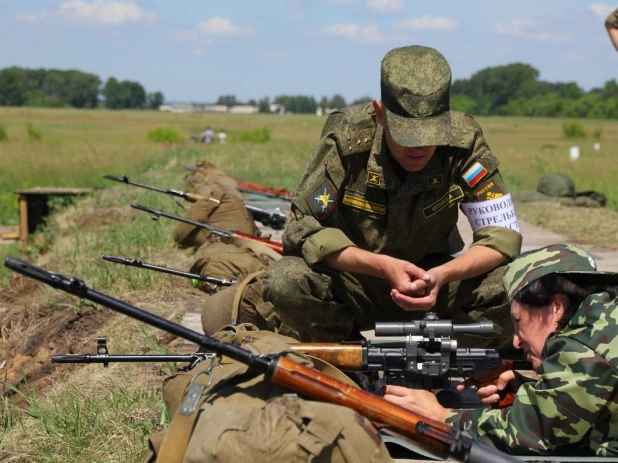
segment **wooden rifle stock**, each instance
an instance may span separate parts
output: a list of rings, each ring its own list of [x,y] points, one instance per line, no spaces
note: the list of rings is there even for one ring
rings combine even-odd
[[[238,189],[242,191],[244,190],[248,192],[257,192],[268,193],[277,197],[284,199],[292,199],[294,193],[288,191],[284,188],[279,188],[277,189],[265,186],[257,183],[244,180],[236,178],[232,178],[236,183]]]
[[[375,423],[381,424],[414,441],[419,443],[424,449],[437,456],[444,456],[445,446],[451,438],[454,429],[445,424],[423,417],[418,414],[380,398],[363,390],[344,383],[319,372],[280,356],[271,377],[271,381],[295,391],[302,391],[302,394],[314,399],[336,404],[355,410]],[[427,426],[428,436],[423,431],[420,435],[417,428],[422,423],[422,427]],[[434,436],[440,436],[437,441]]]
[[[316,357],[340,369],[348,371],[363,371],[366,367],[366,362],[363,361],[363,350],[365,347],[361,345],[352,345],[328,343],[298,343],[289,345],[295,351],[301,354]]]
[[[283,244],[267,239],[258,237],[248,234],[236,231],[232,231],[233,237],[238,238],[245,239],[245,240],[263,244],[267,246],[283,256]]]

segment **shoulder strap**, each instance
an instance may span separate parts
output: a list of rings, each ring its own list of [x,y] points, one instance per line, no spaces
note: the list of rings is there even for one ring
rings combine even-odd
[[[240,307],[240,303],[242,298],[242,294],[246,286],[250,283],[256,278],[265,274],[267,271],[261,270],[262,271],[255,272],[248,275],[243,281],[239,283],[233,302],[231,322],[232,325],[237,325],[237,323]]]

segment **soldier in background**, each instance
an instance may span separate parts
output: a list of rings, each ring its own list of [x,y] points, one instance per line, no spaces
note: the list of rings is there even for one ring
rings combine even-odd
[[[618,331],[618,273],[596,271],[596,263],[583,249],[572,245],[556,244],[525,253],[507,266],[503,281],[511,304],[511,315],[515,327],[514,346],[522,349],[538,376],[536,381],[527,380],[512,370],[502,373],[497,386],[489,386],[479,389],[478,395],[487,406],[499,401],[498,388],[517,391],[516,399],[512,406],[499,410],[488,409],[454,410],[443,408],[431,392],[391,386],[386,387],[386,399],[466,431],[482,443],[515,455],[594,455],[598,457],[618,457],[618,410],[615,393],[618,388],[618,355],[611,345]]]
[[[224,229],[236,231],[257,236],[258,231],[251,214],[244,206],[241,193],[233,187],[227,186],[224,179],[211,179],[197,189],[196,193],[207,198],[198,200],[191,206],[186,215],[187,219],[216,226]],[[210,234],[209,230],[185,223],[180,223],[172,230],[172,239],[181,247],[200,247],[206,242]]]
[[[618,8],[606,18],[605,22],[605,26],[608,32],[610,40],[616,49],[618,51]]]
[[[294,197],[283,237],[285,255],[264,278],[263,298],[273,304],[283,323],[300,332],[302,341],[335,342],[359,337],[358,331],[372,329],[376,321],[421,319],[429,309],[456,323],[467,323],[486,318],[494,319],[497,329],[510,326],[502,281],[503,266],[520,253],[521,239],[513,206],[506,186],[498,170],[498,161],[490,151],[480,128],[471,116],[449,109],[451,72],[448,62],[437,50],[419,45],[393,49],[385,55],[381,67],[381,100],[334,111],[327,119],[320,139]],[[472,247],[454,258],[464,245],[457,229],[458,205],[464,211],[474,231]],[[493,343],[508,339],[508,332],[504,331]]]
[[[552,173],[541,178],[536,190],[526,190],[513,194],[513,199],[522,202],[539,202],[543,201],[556,202],[569,206],[573,206],[597,208],[606,206],[607,198],[603,193],[591,190],[576,192],[574,181],[568,175],[561,173]]]

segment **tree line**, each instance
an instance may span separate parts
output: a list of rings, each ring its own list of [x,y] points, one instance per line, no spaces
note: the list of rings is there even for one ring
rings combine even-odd
[[[451,90],[451,108],[473,115],[496,115],[611,119],[618,118],[618,84],[615,79],[609,80],[600,88],[594,88],[587,92],[574,82],[561,82],[555,83],[539,80],[539,71],[530,65],[522,63],[513,63],[508,65],[486,68],[475,73],[468,79],[458,79],[453,82]],[[330,99],[325,96],[318,102],[314,97],[305,95],[281,95],[274,98],[271,102],[284,105],[287,111],[298,113],[315,113],[317,107],[334,109],[347,106],[345,99],[337,94]],[[246,103],[258,106],[261,112],[268,112],[270,103],[268,97],[258,101],[250,100]],[[225,104],[229,106],[240,104],[232,94],[219,97],[218,104]],[[371,97],[365,96],[351,102],[350,104],[358,104],[372,101]]]
[[[75,70],[39,69],[28,69],[15,67],[0,69],[0,105],[7,106],[65,107],[88,108],[95,108],[101,106],[111,109],[150,108],[157,109],[164,101],[164,95],[159,91],[148,94],[140,83],[126,80],[120,81],[111,76],[104,84],[98,75]]]
[[[330,98],[323,96],[318,102],[313,96],[303,95],[280,95],[273,98],[272,101],[267,97],[257,100],[251,99],[246,102],[238,101],[235,95],[220,95],[216,103],[217,105],[225,105],[229,107],[246,104],[258,107],[260,112],[270,113],[270,103],[284,106],[286,111],[294,113],[315,113],[318,107],[325,109],[345,108],[348,104],[344,97],[339,94],[335,94]],[[360,104],[372,101],[372,97],[366,96],[353,101],[349,104]]]
[[[458,79],[453,82],[451,93],[451,107],[473,115],[499,115],[592,118],[609,119],[618,118],[618,84],[615,79],[609,80],[600,88],[594,88],[587,92],[574,82],[561,82],[555,83],[539,80],[539,71],[529,64],[514,63],[508,65],[486,68],[475,73],[468,79]],[[104,85],[99,76],[74,70],[9,68],[0,69],[0,105],[93,108],[101,106],[111,109],[140,108],[157,108],[165,101],[162,92],[147,93],[140,83],[126,80],[120,81],[113,77],[108,78]],[[372,97],[364,96],[348,103],[339,93],[330,97],[324,96],[318,101],[315,97],[307,95],[281,95],[243,102],[236,99],[235,95],[221,95],[216,103],[231,106],[246,104],[257,106],[261,112],[270,112],[271,103],[282,105],[286,111],[297,113],[315,113],[318,107],[325,109],[343,108],[349,104],[358,104],[371,101]]]
[[[608,80],[602,88],[594,88],[586,92],[576,82],[554,83],[539,80],[539,71],[530,65],[521,62],[507,65],[487,68],[477,72],[468,79],[454,80],[451,91],[451,108],[475,115],[501,115],[586,118],[609,119],[618,118],[618,85],[615,79]]]

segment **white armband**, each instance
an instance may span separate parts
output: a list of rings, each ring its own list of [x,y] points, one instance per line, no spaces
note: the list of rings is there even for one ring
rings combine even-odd
[[[461,208],[470,223],[473,232],[481,228],[488,226],[496,226],[508,228],[519,232],[520,230],[512,199],[510,194],[506,194],[501,197],[485,201],[473,203],[462,203]]]

